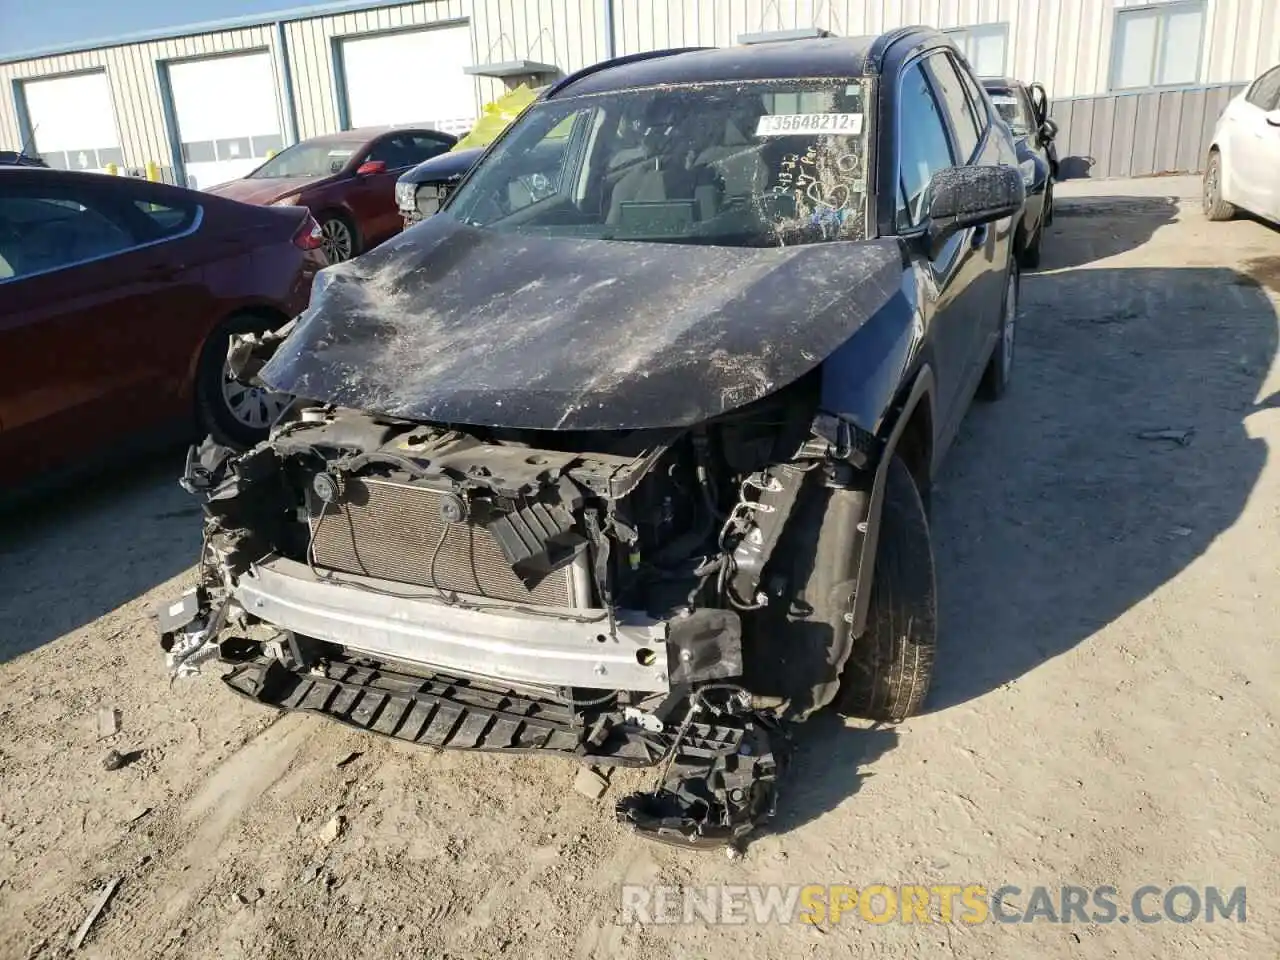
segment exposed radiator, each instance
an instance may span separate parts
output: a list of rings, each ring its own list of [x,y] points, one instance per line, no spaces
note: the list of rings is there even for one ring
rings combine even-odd
[[[514,572],[493,537],[483,526],[464,521],[448,524],[439,517],[442,494],[433,490],[387,480],[346,478],[340,498],[321,512],[322,504],[313,497],[309,507],[315,564],[321,568],[484,597],[544,606],[589,606],[585,555],[547,575],[530,591]]]

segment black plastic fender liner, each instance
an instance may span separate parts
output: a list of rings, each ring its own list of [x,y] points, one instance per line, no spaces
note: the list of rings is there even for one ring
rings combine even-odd
[[[870,599],[889,465],[908,423],[920,403],[928,402],[934,391],[934,376],[931,368],[926,365],[917,374],[895,420],[878,462],[864,522],[865,528],[854,576],[854,589],[851,613],[851,637],[858,637],[865,631]],[[928,468],[932,474],[933,463]]]
[[[618,821],[648,839],[688,849],[707,849],[739,844],[775,814],[778,782],[786,771],[790,742],[785,727],[763,714],[716,717],[714,725],[730,724],[741,730],[736,749],[709,750],[698,746],[697,737],[680,743],[676,760],[651,791],[633,793],[618,800],[615,810]],[[691,731],[703,725],[692,724]]]

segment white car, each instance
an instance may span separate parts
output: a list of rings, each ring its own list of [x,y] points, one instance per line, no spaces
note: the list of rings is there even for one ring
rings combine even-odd
[[[1232,100],[1218,121],[1204,173],[1204,211],[1209,220],[1227,220],[1233,216],[1238,208],[1275,222],[1280,222],[1280,65],[1263,74],[1242,93]]]

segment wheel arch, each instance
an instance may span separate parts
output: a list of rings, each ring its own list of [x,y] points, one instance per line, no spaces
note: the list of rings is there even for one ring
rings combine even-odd
[[[185,399],[192,404],[192,415],[195,416],[196,382],[201,361],[211,339],[222,327],[240,317],[250,317],[261,318],[278,326],[282,326],[293,318],[272,303],[250,301],[227,311],[212,324],[200,340],[188,362],[188,369],[184,384]]]
[[[926,364],[920,368],[899,405],[875,468],[856,571],[851,617],[852,635],[856,637],[865,632],[889,466],[895,453],[901,456],[924,496],[932,479],[936,458],[934,402],[935,378],[931,367]]]

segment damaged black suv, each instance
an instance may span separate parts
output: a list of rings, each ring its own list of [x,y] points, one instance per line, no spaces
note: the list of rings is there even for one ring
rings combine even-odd
[[[321,272],[308,311],[275,335],[239,338],[229,358],[238,376],[295,398],[261,445],[240,454],[208,441],[190,455],[183,483],[206,505],[199,587],[160,611],[162,642],[175,675],[217,657],[231,689],[266,705],[313,712],[412,742],[444,747],[561,753],[594,765],[657,766],[654,790],[622,798],[617,816],[646,835],[692,846],[737,841],[770,814],[795,724],[828,705],[850,714],[896,721],[920,709],[931,679],[936,631],[934,572],[926,510],[930,480],[974,393],[998,398],[1010,380],[1019,282],[1010,237],[1025,194],[1010,136],[958,51],[936,31],[913,27],[874,38],[811,40],[644,54],[597,65],[558,82],[492,145],[438,213],[362,257]]]

